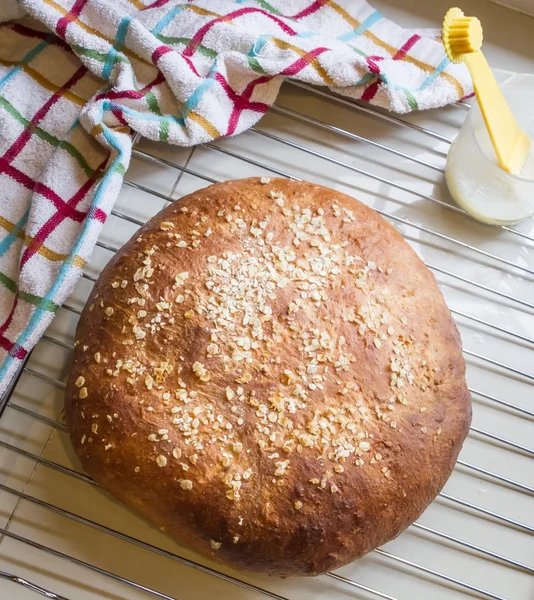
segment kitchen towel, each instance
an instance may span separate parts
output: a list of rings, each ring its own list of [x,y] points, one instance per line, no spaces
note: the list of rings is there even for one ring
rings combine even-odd
[[[362,0],[125,0],[1,0],[0,11],[0,396],[75,285],[115,200],[129,164],[133,133],[187,147],[242,132],[256,123],[275,100],[283,79],[289,78],[330,88],[337,92],[399,113],[441,106],[461,99],[473,91],[465,66],[449,64],[439,41],[418,31],[403,29],[387,19]]]

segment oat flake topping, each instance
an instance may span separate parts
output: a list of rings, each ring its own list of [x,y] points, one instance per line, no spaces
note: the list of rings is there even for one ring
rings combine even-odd
[[[273,224],[270,214],[255,218],[254,210],[246,210],[238,204],[208,219],[200,210],[193,216],[187,208],[159,224],[161,241],[138,253],[138,262],[129,279],[118,278],[109,285],[129,291],[126,303],[115,306],[95,300],[93,310],[102,311],[108,324],[130,315],[122,329],[123,353],[100,347],[87,350],[103,369],[103,377],[122,378],[148,421],[157,413],[157,424],[147,437],[154,447],[153,460],[160,469],[175,469],[183,493],[193,493],[197,478],[208,465],[203,464],[207,451],[216,456],[224,501],[239,502],[249,482],[256,476],[254,454],[260,452],[270,464],[269,472],[260,474],[270,486],[281,486],[292,469],[293,456],[304,454],[320,466],[321,475],[302,482],[332,495],[341,492],[347,462],[362,468],[384,461],[375,432],[379,421],[394,429],[397,406],[408,403],[407,390],[414,385],[425,391],[432,375],[431,367],[418,357],[417,343],[406,318],[393,318],[387,302],[388,279],[395,274],[391,266],[366,259],[336,233],[353,225],[356,215],[334,203],[314,210],[286,197],[262,177],[261,185],[272,201],[272,211],[284,216],[285,230]],[[366,351],[384,358],[390,383],[387,398],[369,398],[354,376],[354,365],[360,360],[343,334],[332,323],[327,308],[347,285],[357,290],[357,298],[342,315],[343,328],[363,341]],[[203,240],[216,234],[224,226],[240,241],[217,254],[209,255],[192,271],[162,272],[166,252],[184,252],[184,267],[192,253],[202,251]],[[178,322],[196,332],[194,363],[162,357],[158,364],[142,359],[149,344],[177,343],[174,334]],[[115,445],[109,441],[114,420],[101,421],[100,415],[85,415],[93,443],[104,443],[111,453]],[[81,401],[91,393],[82,374],[76,381]],[[289,345],[295,350],[288,369],[278,349]],[[153,293],[157,276],[171,280],[164,293]],[[193,219],[194,224],[187,234],[177,232],[180,218]],[[314,410],[309,407],[310,398],[322,398],[335,394],[336,402],[316,403]],[[387,463],[379,468],[385,478],[392,476]],[[296,511],[305,510],[302,500],[292,503]],[[250,386],[260,378],[269,385]],[[131,359],[130,345],[140,350]],[[221,543],[211,540],[212,549],[217,550]],[[250,442],[250,430],[254,431],[254,448]],[[194,377],[183,377],[184,369]]]

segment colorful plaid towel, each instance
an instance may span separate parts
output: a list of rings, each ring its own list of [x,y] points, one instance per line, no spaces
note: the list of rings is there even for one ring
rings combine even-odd
[[[335,89],[339,92],[399,112],[435,107],[454,102],[472,91],[465,68],[449,64],[438,40],[396,26],[362,0],[191,0],[0,0],[0,336],[0,394],[5,388],[76,283],[115,199],[130,159],[132,130],[148,138],[184,145],[193,145],[242,132],[254,124],[273,103],[285,76]]]

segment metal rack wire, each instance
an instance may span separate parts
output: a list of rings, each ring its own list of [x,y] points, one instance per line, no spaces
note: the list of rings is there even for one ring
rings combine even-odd
[[[235,576],[158,547],[45,501],[28,493],[0,483],[0,490],[18,499],[82,525],[242,588],[256,596],[285,600],[289,598]],[[444,211],[463,215],[465,211],[452,204],[310,147],[302,140],[297,141],[265,129],[260,124],[247,135],[267,140],[377,182],[439,207]],[[446,233],[382,209],[375,210],[396,225],[451,245],[461,251],[469,253],[510,274],[529,278],[534,275],[534,269]],[[495,600],[511,600],[502,595],[453,575],[384,549],[377,549],[374,554],[401,569],[408,569],[456,592],[479,598]],[[336,126],[281,105],[274,105],[273,112],[287,118],[368,146],[432,171],[443,172],[441,167],[383,143]],[[417,521],[411,529],[459,550],[528,575],[534,576],[534,563],[529,564]],[[169,600],[176,598],[93,564],[71,556],[13,531],[7,526],[0,529],[0,535],[86,569],[153,597]],[[295,82],[289,82],[303,93],[331,102],[335,101],[357,113],[361,113],[400,129],[408,129],[446,144],[452,142],[449,137],[409,121]],[[9,391],[0,400],[0,416],[8,408],[46,425],[59,432],[66,431],[63,423],[18,404],[12,397],[19,379],[23,374],[62,391],[65,386],[64,382],[29,366],[27,361]],[[428,261],[427,266],[435,273],[477,292],[506,302],[526,312],[529,317],[534,316],[534,303]],[[437,501],[530,536],[534,535],[534,527],[499,511],[490,510],[443,491]],[[88,476],[14,444],[0,440],[0,456],[5,452],[25,457],[36,464],[93,487],[97,485]],[[530,353],[534,345],[534,338],[520,330],[514,330],[460,309],[451,308],[454,317],[486,328],[514,343],[522,343]],[[534,487],[486,467],[459,459],[456,469],[534,497]],[[534,373],[468,348],[463,348],[466,358],[531,386],[534,381]],[[205,148],[278,176],[299,179],[295,175],[268,162],[260,161],[232,148],[223,142],[205,144]],[[534,448],[473,425],[468,435],[527,457],[534,457]],[[338,573],[328,573],[324,577],[343,585],[352,596],[400,600],[395,596]],[[470,391],[474,398],[528,420],[534,419],[534,410],[470,386]],[[194,177],[204,184],[215,183],[217,179],[189,167],[180,165],[134,147],[134,156]],[[48,598],[59,600],[73,600],[54,593],[21,577],[0,571],[0,577]],[[173,197],[126,178],[124,185],[144,192],[167,203],[177,201]],[[533,235],[511,227],[500,227],[505,235],[526,245],[534,243]],[[40,342],[71,352],[73,345],[48,333]],[[145,222],[117,208],[111,212],[117,218],[139,227]],[[103,252],[115,253],[118,246],[100,240],[97,245]],[[81,313],[77,307],[67,303],[61,308],[77,316]],[[97,277],[85,270],[83,277],[88,284],[94,283]]]

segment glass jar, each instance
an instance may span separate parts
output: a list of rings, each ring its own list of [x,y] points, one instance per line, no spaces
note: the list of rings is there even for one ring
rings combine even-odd
[[[448,153],[446,169],[446,179],[449,190],[455,201],[474,218],[485,223],[500,225],[516,223],[534,215],[534,75],[514,75],[501,85],[501,89],[519,125],[532,141],[528,157],[519,175],[514,176],[499,168],[496,156],[480,110],[477,103],[473,105]]]

